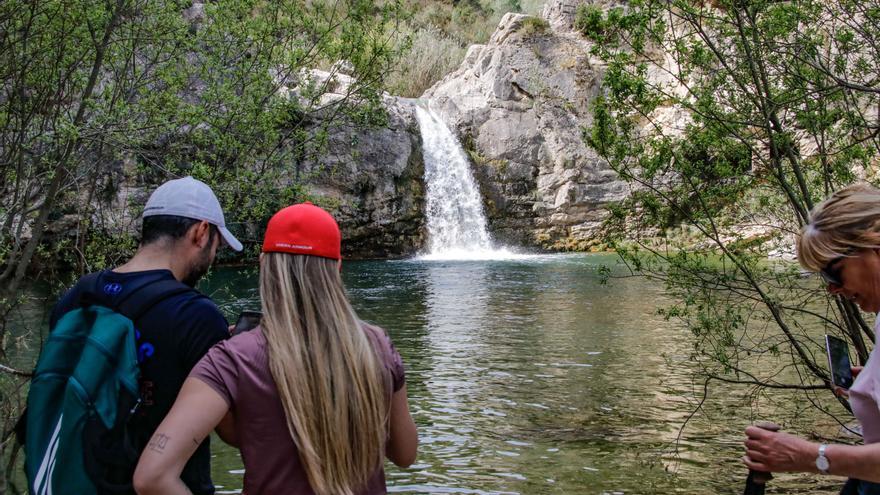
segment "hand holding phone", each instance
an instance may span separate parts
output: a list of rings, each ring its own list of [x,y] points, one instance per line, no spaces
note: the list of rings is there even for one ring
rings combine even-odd
[[[846,342],[841,339],[830,335],[825,335],[826,351],[828,356],[833,385],[847,390],[852,386],[854,379]]]
[[[854,378],[857,378],[859,374],[860,374],[864,367],[862,366],[852,366],[851,369],[852,374]]]
[[[257,311],[242,311],[236,323],[231,332],[232,336],[251,330],[260,324],[262,313]]]

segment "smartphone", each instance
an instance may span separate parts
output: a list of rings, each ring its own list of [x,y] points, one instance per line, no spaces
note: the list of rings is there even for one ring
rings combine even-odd
[[[232,336],[239,335],[237,334],[251,330],[260,324],[262,313],[257,311],[244,311],[241,312],[232,332]]]
[[[853,383],[853,378],[847,343],[841,339],[830,335],[825,335],[826,349],[829,361],[829,368],[831,372],[833,384],[845,389],[849,389]]]

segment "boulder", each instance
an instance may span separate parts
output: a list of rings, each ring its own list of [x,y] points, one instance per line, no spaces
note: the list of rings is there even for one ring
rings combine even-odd
[[[625,7],[625,3],[619,0],[550,0],[545,3],[544,8],[541,16],[548,21],[555,31],[562,32],[573,31],[578,9],[582,4],[590,4],[605,9],[616,7]]]

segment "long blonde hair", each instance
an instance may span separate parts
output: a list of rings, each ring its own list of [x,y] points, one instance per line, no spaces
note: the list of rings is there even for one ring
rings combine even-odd
[[[797,241],[797,253],[800,264],[807,270],[818,272],[835,259],[849,254],[859,249],[880,249],[880,190],[866,183],[857,183],[837,191],[811,211],[809,223],[804,227]]]
[[[300,459],[313,490],[320,495],[351,495],[364,488],[383,462],[390,402],[390,375],[380,363],[376,350],[347,298],[335,260],[311,256],[270,252],[263,255],[260,272],[260,288],[263,314],[262,327],[268,343],[269,364],[284,410],[290,435],[298,448]]]

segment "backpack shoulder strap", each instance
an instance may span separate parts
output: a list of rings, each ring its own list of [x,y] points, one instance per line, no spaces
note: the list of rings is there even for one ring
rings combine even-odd
[[[133,290],[130,294],[118,303],[114,309],[134,322],[138,320],[151,309],[159,303],[165,300],[175,296],[192,292],[198,294],[196,290],[176,280],[171,280],[165,279],[146,284]]]
[[[93,304],[104,305],[123,315],[133,322],[139,319],[157,304],[166,299],[182,294],[192,292],[202,296],[196,290],[174,279],[166,279],[144,282],[130,290],[121,300],[108,304],[107,298],[102,295],[99,280],[96,276],[90,283],[91,287],[87,287],[80,297],[80,305],[85,306]]]

